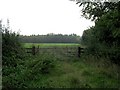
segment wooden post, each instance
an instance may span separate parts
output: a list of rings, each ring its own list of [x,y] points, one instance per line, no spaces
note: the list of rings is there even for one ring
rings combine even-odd
[[[32,46],[32,54],[35,55],[35,46]]]
[[[81,51],[81,47],[78,47],[78,57],[80,57]]]
[[[78,47],[78,57],[80,57],[83,52],[84,54],[84,48]]]
[[[39,53],[39,46],[38,44],[37,53]]]

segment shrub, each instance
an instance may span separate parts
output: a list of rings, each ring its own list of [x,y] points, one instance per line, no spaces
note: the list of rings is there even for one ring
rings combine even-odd
[[[15,77],[16,77],[17,73],[16,73],[18,68],[17,67],[19,62],[23,59],[25,54],[23,54],[24,52],[18,39],[19,35],[14,32],[11,32],[8,27],[6,28],[5,26],[3,29],[1,22],[0,24],[0,31],[2,34],[2,74],[3,76],[2,83],[3,81],[2,85],[3,83],[3,88],[9,88],[9,87],[13,88],[18,86],[20,84],[17,84],[17,82],[19,83]]]
[[[50,73],[55,64],[54,65],[55,60],[56,59],[49,56],[51,55],[47,55],[45,54],[41,56],[39,57],[41,58],[37,57],[36,60],[35,60],[27,67],[31,66],[32,70],[32,73],[36,74],[34,73],[39,73],[40,71],[41,74],[45,74]]]

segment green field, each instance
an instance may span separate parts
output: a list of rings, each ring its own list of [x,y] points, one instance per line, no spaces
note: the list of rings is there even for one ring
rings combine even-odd
[[[31,48],[34,44],[34,46],[38,46],[42,48],[55,47],[73,47],[80,46],[80,44],[72,43],[23,43],[23,47],[27,48]]]

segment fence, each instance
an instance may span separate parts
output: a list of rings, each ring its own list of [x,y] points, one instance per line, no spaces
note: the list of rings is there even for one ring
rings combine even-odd
[[[84,51],[84,48],[78,47],[57,47],[43,48],[38,47],[40,46],[36,47],[34,46],[31,48],[26,48],[26,52],[28,53],[32,53],[30,54],[35,55],[39,53],[56,53],[62,55],[63,55],[66,56],[64,55],[71,57],[75,56],[76,57],[81,57],[81,55]]]

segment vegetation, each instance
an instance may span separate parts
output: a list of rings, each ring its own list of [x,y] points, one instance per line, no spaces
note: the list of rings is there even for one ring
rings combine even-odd
[[[106,60],[99,60],[99,62],[96,62],[98,59],[95,58],[91,56],[92,57],[84,57],[84,56],[79,59],[80,58],[72,58],[68,57],[68,58],[62,56],[62,55],[59,57],[55,57],[60,53],[55,52],[57,53],[54,55],[49,53],[40,54],[35,56],[29,55],[30,56],[20,63],[18,67],[16,67],[15,72],[10,74],[10,76],[4,77],[3,78],[4,82],[7,81],[6,85],[5,83],[5,88],[46,88],[118,88],[119,86],[119,80],[117,74],[118,76],[118,70],[120,70],[117,66],[111,63],[107,62],[104,61]]]
[[[23,36],[21,35],[19,38],[20,41],[24,43],[79,43],[80,41],[80,36],[78,36],[75,34],[66,35],[68,34],[65,35],[61,34],[56,34],[50,33],[52,34],[42,35],[37,35]]]
[[[14,83],[12,83],[13,78],[14,79],[13,75],[11,78],[12,73],[14,74],[17,70],[17,68],[22,59],[25,57],[25,54],[22,53],[25,53],[23,50],[21,45],[18,39],[18,37],[19,35],[14,32],[10,32],[9,27],[10,26],[4,27],[3,26],[1,22],[0,24],[0,28],[2,35],[2,70],[3,80],[2,84],[3,82],[3,87],[12,87]],[[9,22],[8,20],[8,24],[9,26]]]
[[[56,35],[52,34],[48,35],[40,35],[34,36],[36,35],[28,36],[20,36],[14,32],[11,32],[9,28],[9,22],[8,20],[8,25],[7,27],[3,27],[3,26],[0,22],[0,29],[2,33],[2,48],[3,52],[2,59],[2,72],[3,70],[2,84],[4,89],[15,88],[71,88],[120,88],[119,83],[120,85],[120,29],[120,11],[119,13],[120,7],[120,2],[114,3],[110,3],[106,2],[102,3],[90,3],[92,2],[83,3],[77,2],[84,6],[83,10],[83,14],[85,17],[95,21],[95,26],[92,27],[84,31],[81,41],[81,43],[85,48],[84,53],[80,55],[80,58],[66,55],[65,57],[65,53],[64,50],[45,50],[44,48],[44,52],[33,55],[31,53],[27,53],[25,52],[25,48],[31,47],[33,45],[42,47],[46,48],[47,47],[51,47],[55,48],[55,49],[59,47],[64,48],[62,47],[67,48],[67,50],[71,55],[70,51],[70,47],[75,47],[80,45],[78,44],[74,44],[79,42],[79,37],[74,34],[72,35]],[[41,43],[44,42],[44,44]]]
[[[107,57],[113,62],[117,64],[120,64],[120,32],[120,1],[118,2],[102,2],[104,3],[90,2],[82,3],[78,2],[76,3],[80,3],[80,7],[82,5],[84,7],[82,11],[84,16],[87,18],[95,21],[95,26],[90,28],[90,29],[84,31],[82,38],[82,44],[88,47],[87,50],[88,48],[87,53],[88,51],[90,55],[91,54],[95,55],[99,57]]]
[[[41,48],[45,48],[54,47],[73,47],[80,46],[80,44],[72,43],[23,43],[23,47],[26,48],[31,48],[33,46],[39,47],[38,46]]]

